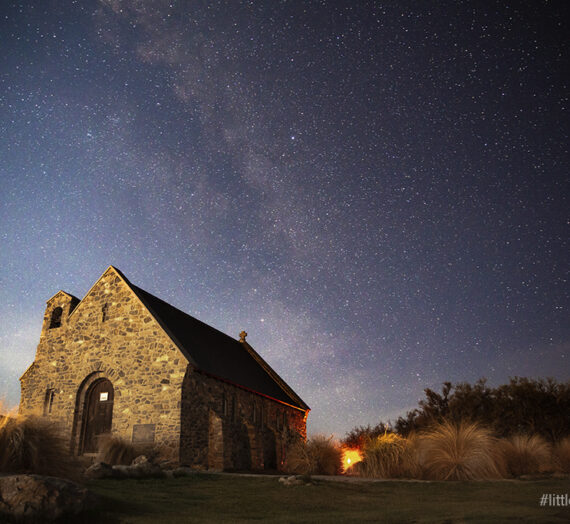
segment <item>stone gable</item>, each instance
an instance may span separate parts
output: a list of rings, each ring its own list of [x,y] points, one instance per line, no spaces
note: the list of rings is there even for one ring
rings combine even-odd
[[[22,378],[22,393],[21,412],[49,415],[60,423],[64,431],[73,435],[71,446],[75,453],[79,451],[81,432],[80,422],[82,406],[75,406],[79,390],[86,389],[92,380],[105,376],[110,378],[115,389],[113,412],[113,434],[131,441],[134,424],[155,424],[155,443],[176,449],[180,427],[180,390],[188,362],[114,268],[110,268],[100,278],[77,307],[69,314],[70,296],[60,292],[49,301],[33,370]],[[60,327],[50,327],[51,317],[56,307],[62,307],[64,313]],[[53,389],[53,399],[50,406],[45,405],[45,398],[37,391]]]

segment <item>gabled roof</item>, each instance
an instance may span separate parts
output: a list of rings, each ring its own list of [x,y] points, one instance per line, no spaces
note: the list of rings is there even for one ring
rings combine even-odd
[[[113,267],[137,296],[191,363],[199,370],[207,374],[305,411],[310,409],[254,350],[247,342],[240,342],[178,309],[157,297],[131,283],[120,271]]]
[[[61,295],[63,295],[73,301],[79,302],[80,300],[76,297],[62,290],[60,290],[47,300],[46,303],[48,303],[53,300],[57,297]]]

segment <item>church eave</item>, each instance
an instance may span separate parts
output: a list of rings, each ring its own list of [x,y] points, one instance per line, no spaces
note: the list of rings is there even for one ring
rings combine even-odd
[[[308,413],[311,409],[307,406],[303,407],[292,404],[286,402],[255,390],[243,385],[237,383],[225,378],[217,376],[213,374],[196,367],[194,369],[198,372],[204,375],[214,379],[228,384],[238,388],[268,399],[278,403],[282,405],[290,407],[304,413]]]

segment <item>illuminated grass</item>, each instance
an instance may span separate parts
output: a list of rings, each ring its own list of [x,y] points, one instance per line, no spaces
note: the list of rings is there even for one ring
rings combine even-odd
[[[108,435],[102,439],[98,451],[97,460],[108,464],[117,465],[130,465],[133,460],[137,455],[137,453],[133,444],[121,438]]]
[[[423,470],[424,478],[434,480],[471,480],[496,479],[504,477],[504,468],[502,464],[502,457],[496,440],[488,430],[476,424],[463,422],[456,424],[449,422],[443,422],[420,434],[418,438],[417,451],[418,460]]]
[[[418,468],[415,460],[414,449],[415,440],[403,438],[393,433],[386,433],[377,437],[365,440],[363,451],[363,459],[358,469],[362,477],[383,478],[417,477],[418,473]]]
[[[287,456],[287,471],[297,474],[315,474],[334,475],[340,473],[341,469],[341,459],[342,453],[339,447],[332,439],[332,437],[326,437],[321,435],[317,435],[310,438],[305,442],[298,440],[289,450]]]
[[[551,447],[543,438],[538,435],[516,435],[501,442],[502,451],[508,471],[511,475],[516,476],[527,474],[534,474],[546,471],[552,468],[551,457]]]
[[[30,473],[76,479],[80,476],[79,464],[69,453],[67,442],[61,438],[55,425],[40,417],[21,417],[14,415],[12,416],[0,416],[0,474]]]
[[[554,447],[553,452],[553,460],[555,469],[563,473],[570,474],[570,436],[558,442]]]

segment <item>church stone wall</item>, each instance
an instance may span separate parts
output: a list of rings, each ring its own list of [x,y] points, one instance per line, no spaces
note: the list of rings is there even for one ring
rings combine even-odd
[[[265,469],[285,469],[287,447],[297,438],[306,439],[306,427],[305,412],[259,395],[240,387],[207,375],[189,366],[183,383],[181,425],[181,463],[193,466],[205,466],[216,469],[258,470]]]
[[[71,297],[60,292],[48,302],[42,332],[33,366],[22,376],[20,414],[45,414],[59,424],[65,434],[69,436],[73,451],[78,452],[82,404],[78,399],[82,383],[94,374],[108,378],[113,385],[115,393],[113,411],[112,433],[131,442],[134,426],[138,424],[154,424],[154,442],[168,449],[173,459],[178,459],[180,424],[180,392],[187,364],[186,360],[179,350],[164,333],[136,296],[114,271],[108,270],[71,314],[68,314]],[[62,307],[64,312],[60,327],[50,328],[50,318],[55,307]],[[46,397],[47,390],[54,390],[50,409]]]

